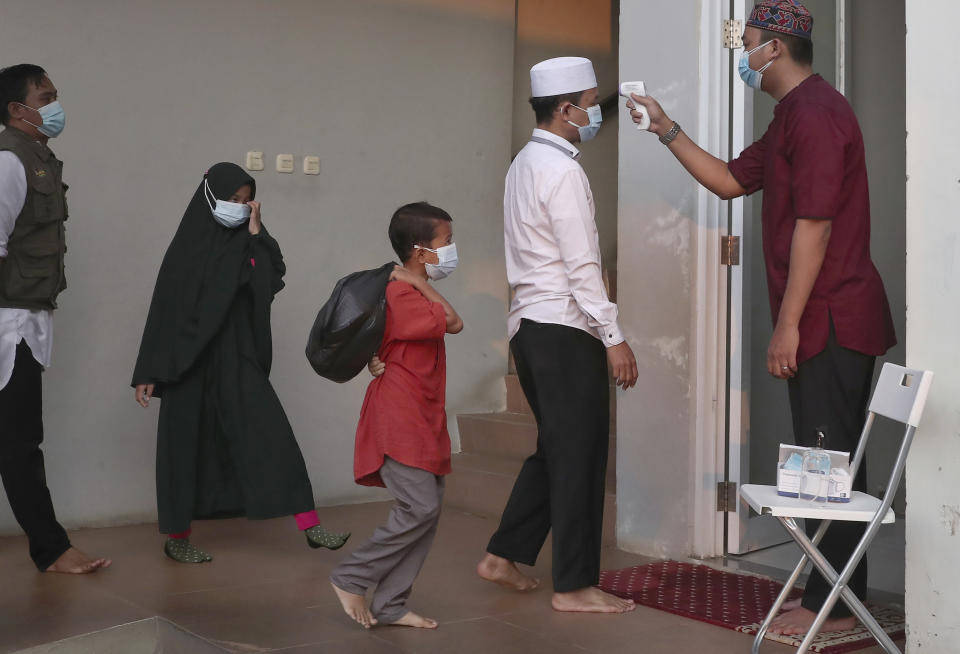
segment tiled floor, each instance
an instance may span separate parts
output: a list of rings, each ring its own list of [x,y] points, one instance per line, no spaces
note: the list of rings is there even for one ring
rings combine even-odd
[[[415,589],[410,607],[442,623],[435,633],[387,626],[365,632],[344,615],[325,578],[341,554],[309,549],[289,519],[258,522],[239,520],[196,523],[194,539],[217,557],[213,563],[196,566],[176,564],[163,557],[154,525],[79,531],[71,535],[76,545],[89,552],[113,556],[113,568],[85,578],[38,574],[29,562],[23,537],[0,538],[0,653],[12,651],[156,615],[239,652],[283,651],[291,653],[382,654],[413,653],[556,654],[596,652],[731,654],[750,651],[751,637],[643,607],[626,616],[556,614],[550,607],[547,587],[525,596],[509,592],[478,579],[472,571],[495,524],[488,519],[447,509],[443,517],[435,546]],[[357,541],[369,535],[385,515],[389,505],[380,503],[322,509],[321,516],[332,527],[352,530]],[[616,568],[643,563],[643,558],[610,549],[604,552],[604,568]],[[535,572],[549,580],[549,552],[545,552]],[[793,648],[769,642],[763,652],[789,654]],[[877,654],[880,649],[869,649],[862,654]]]

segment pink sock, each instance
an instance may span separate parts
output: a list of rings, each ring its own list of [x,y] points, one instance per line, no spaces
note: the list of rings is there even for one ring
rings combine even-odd
[[[191,535],[191,530],[187,529],[186,531],[178,533],[172,534],[168,534],[168,537],[172,539],[186,539]]]
[[[299,513],[294,516],[299,530],[304,531],[320,524],[320,520],[315,509],[307,512]]]

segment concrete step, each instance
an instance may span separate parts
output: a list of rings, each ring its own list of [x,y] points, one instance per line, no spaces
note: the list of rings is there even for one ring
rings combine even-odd
[[[464,414],[457,416],[462,453],[474,455],[484,455],[516,461],[517,471],[522,461],[535,452],[537,439],[537,425],[532,415],[520,413],[503,412],[487,414]],[[615,492],[616,480],[616,435],[611,431],[609,447],[606,483],[611,492]]]
[[[517,374],[509,374],[505,376],[507,396],[507,410],[508,412],[532,415],[532,412],[522,390]]]
[[[462,451],[471,454],[485,454],[523,459],[533,453],[536,449],[537,427],[533,416],[528,414],[503,412],[505,413],[463,414],[457,416]]]
[[[527,401],[520,384],[517,374],[509,374],[505,376],[507,396],[507,412],[528,415],[532,415],[532,411]],[[611,384],[610,393],[610,409],[611,431],[614,430],[616,422],[616,388],[615,384]]]
[[[506,504],[523,461],[518,459],[479,454],[460,453],[452,456],[453,473],[446,478],[444,505],[498,521]],[[605,545],[615,543],[616,499],[614,492],[608,491],[605,498],[603,540]]]

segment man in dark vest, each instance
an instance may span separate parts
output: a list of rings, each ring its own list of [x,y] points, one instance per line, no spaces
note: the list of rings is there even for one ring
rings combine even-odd
[[[73,548],[64,529],[57,521],[46,482],[41,444],[43,439],[41,372],[49,365],[52,342],[52,316],[58,294],[66,287],[64,269],[66,205],[61,163],[47,145],[48,139],[55,137],[63,130],[63,111],[57,100],[57,90],[41,67],[23,64],[0,69],[0,121],[6,127],[0,134],[0,476],[15,517],[28,536],[31,557],[40,571],[71,573],[90,573],[110,565],[110,560],[92,558]]]

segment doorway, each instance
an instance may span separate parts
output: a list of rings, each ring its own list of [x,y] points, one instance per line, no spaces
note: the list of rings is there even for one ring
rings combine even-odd
[[[865,142],[871,198],[872,257],[885,283],[900,343],[877,363],[878,372],[884,360],[903,364],[905,332],[905,89],[905,6],[901,0],[803,0],[814,16],[814,70],[845,94],[857,114]],[[729,232],[741,237],[741,269],[731,275],[730,380],[729,436],[727,451],[728,482],[774,484],[779,442],[794,442],[786,386],[766,373],[766,350],[772,330],[760,239],[760,211],[762,192],[733,207]],[[774,520],[760,519],[742,506],[728,514],[726,549],[730,563],[768,573],[791,569],[800,555],[794,544],[779,545],[787,539]],[[902,487],[894,506],[900,518],[894,527],[885,528],[870,551],[870,587],[894,596],[902,595],[904,551],[903,528],[904,499]],[[766,94],[746,92],[739,110],[732,111],[731,130],[742,130],[744,145],[760,137],[772,118],[774,101]],[[895,455],[895,433],[876,432],[867,451],[868,491],[880,495]],[[743,20],[754,3],[733,0],[733,17]]]

